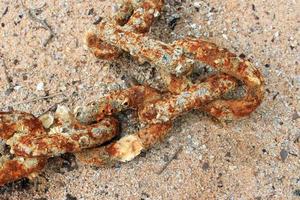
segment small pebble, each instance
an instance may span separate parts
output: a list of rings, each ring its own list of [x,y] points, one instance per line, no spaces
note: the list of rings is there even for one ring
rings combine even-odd
[[[288,152],[284,149],[282,149],[280,153],[281,160],[284,162],[287,158],[288,156]]]
[[[227,40],[228,40],[228,36],[226,34],[222,34],[222,37]]]
[[[114,3],[112,6],[112,13],[116,13],[119,9],[119,8],[118,4]]]
[[[293,192],[294,196],[300,197],[300,189],[297,189]]]
[[[201,6],[200,2],[194,2],[193,5],[195,8],[200,8]]]
[[[37,84],[36,89],[38,91],[43,91],[44,89],[44,84],[45,83],[41,82]]]
[[[103,18],[99,16],[98,15],[93,23],[95,25],[99,24],[102,20]]]
[[[207,170],[209,169],[209,163],[205,162],[204,164],[203,162],[202,169],[206,171]]]
[[[68,193],[66,196],[66,200],[77,200],[77,198],[72,195]]]
[[[296,110],[292,116],[292,120],[294,120],[294,121],[300,118],[300,116]]]
[[[21,89],[23,87],[18,85],[14,87],[14,90],[17,91]]]
[[[93,15],[94,13],[94,8],[90,8],[92,9],[89,9],[88,14],[89,15]]]

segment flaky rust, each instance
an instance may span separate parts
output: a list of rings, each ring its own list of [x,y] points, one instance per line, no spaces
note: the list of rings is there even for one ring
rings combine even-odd
[[[44,167],[46,163],[46,159],[44,158],[30,158],[16,157],[13,159],[8,159],[1,158],[0,163],[0,186],[10,182],[12,182],[25,177],[29,177],[40,172]],[[5,162],[3,163],[1,165],[1,162]]]
[[[117,24],[122,26],[126,24],[132,15],[134,11],[134,9],[136,9],[139,3],[139,0],[122,0],[120,3],[119,1],[117,5],[118,7],[118,11],[114,14],[113,19],[116,23]]]
[[[39,119],[30,114],[16,111],[10,112],[0,112],[0,185],[17,180],[24,177],[28,177],[38,173],[44,166],[48,158],[68,152],[76,152],[86,148],[90,148],[106,142],[110,140],[118,134],[118,121],[111,117],[105,117],[100,121],[87,125],[80,122],[65,107],[59,107],[58,111],[55,114],[53,122],[47,129],[43,127],[43,123],[41,119],[45,120],[44,116],[40,119]]]
[[[89,31],[86,35],[86,43],[90,50],[95,56],[96,57],[102,59],[111,60],[115,59],[119,57],[121,53],[121,50],[100,40],[96,35],[90,32]]]
[[[143,0],[139,5],[138,4],[136,9],[130,17],[127,23],[126,22],[126,26],[128,26],[135,31],[139,33],[145,33],[149,31],[150,27],[152,24],[155,17],[159,15],[163,6],[164,2],[163,0]]]
[[[134,134],[125,136],[117,141],[102,147],[95,148],[90,151],[85,150],[85,151],[75,154],[76,156],[81,162],[98,166],[101,165],[111,165],[117,162],[124,162],[129,161],[133,159],[141,153],[141,152],[150,148],[158,142],[162,141],[172,127],[172,123],[169,122],[161,124],[152,124],[146,127]]]
[[[40,134],[43,130],[43,127],[40,121],[37,119],[31,114],[26,113],[22,112],[15,111],[13,112],[0,112],[0,138],[6,140],[13,136],[16,132],[24,132],[22,131],[32,132],[32,135],[36,135]]]
[[[37,137],[43,134],[43,128],[42,123],[38,120],[33,115],[16,111],[11,112],[0,112],[0,186],[6,183],[14,181],[24,177],[28,177],[34,174],[39,172],[45,166],[46,160],[44,157],[30,158],[19,156],[14,155],[12,151],[12,147],[7,144],[9,140],[13,140],[16,135],[29,135],[33,137]]]
[[[85,148],[90,148],[98,145],[108,141],[115,137],[118,132],[118,122],[113,118],[107,117],[97,123],[89,125],[74,124],[73,126],[55,126],[51,128],[49,133],[47,133],[41,137],[22,137],[12,144],[15,154],[21,156],[47,156],[49,157],[62,154],[68,152],[77,152]]]
[[[186,90],[178,94],[174,95],[174,94],[162,99],[157,101],[152,104],[147,104],[139,113],[140,120],[146,123],[160,123],[169,121],[174,119],[180,115],[193,109],[198,109],[202,107],[206,107],[206,103],[207,104],[221,97],[225,94],[229,92],[234,90],[237,86],[235,79],[228,75],[223,74],[219,75],[212,76],[202,83],[192,85]]]
[[[85,106],[77,108],[77,119],[87,122],[91,121],[95,119],[100,120],[104,118],[105,116],[114,114],[115,113],[123,111],[127,109],[132,109],[136,110],[140,107],[147,103],[158,100],[161,96],[158,91],[150,87],[146,86],[138,85],[124,90],[120,90],[113,92],[108,95],[103,97],[97,102],[92,102]]]
[[[238,118],[243,117],[248,115],[252,112],[259,106],[262,101],[264,94],[264,81],[262,76],[258,69],[251,63],[247,60],[240,58],[226,49],[220,48],[216,45],[210,42],[204,40],[188,38],[183,40],[177,41],[174,44],[175,46],[182,47],[186,53],[192,54],[194,58],[198,61],[205,63],[222,72],[232,76],[241,81],[245,84],[247,93],[242,99],[232,100],[218,100],[210,104],[206,107],[206,111],[218,118]]]
[[[148,32],[155,18],[155,17],[159,16],[161,11],[164,4],[164,0],[123,0],[118,11],[114,16],[112,21],[116,25],[126,26],[125,27],[133,32],[144,33]],[[97,35],[90,31],[86,35],[86,44],[89,48],[92,53],[98,58],[111,60],[117,58],[121,53],[120,49],[101,40]]]
[[[136,58],[147,61],[158,67],[161,71],[165,71],[170,74],[165,78],[171,92],[178,93],[177,86],[185,86],[183,80],[177,77],[183,76],[191,73],[194,63],[199,62],[207,64],[221,72],[229,75],[243,82],[246,87],[246,94],[242,99],[228,100],[216,100],[206,107],[206,111],[212,115],[220,119],[225,119],[240,118],[248,115],[256,109],[260,104],[263,98],[263,89],[264,81],[259,71],[253,64],[246,60],[240,58],[226,49],[220,48],[214,44],[205,40],[188,38],[176,41],[171,44],[166,44],[160,41],[154,40],[144,35],[133,32],[125,26],[116,26],[108,21],[104,21],[98,25],[98,29],[95,33],[100,39],[129,53]]]

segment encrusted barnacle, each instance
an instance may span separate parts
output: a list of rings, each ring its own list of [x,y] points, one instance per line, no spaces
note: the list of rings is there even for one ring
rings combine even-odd
[[[39,117],[39,119],[42,123],[44,127],[45,128],[47,129],[51,127],[54,122],[54,117],[53,115],[49,113],[46,113],[42,115]]]
[[[120,161],[123,162],[129,161],[131,160],[135,157],[140,154],[143,149],[143,145],[141,139],[136,135],[129,135],[125,136],[112,145],[109,146],[107,151],[116,158]]]

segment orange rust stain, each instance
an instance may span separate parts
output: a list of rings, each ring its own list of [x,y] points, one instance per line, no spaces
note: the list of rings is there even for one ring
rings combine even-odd
[[[8,123],[3,123],[0,125],[2,125],[0,129],[0,138],[5,139],[5,140],[10,138],[15,132],[15,126],[14,124],[10,125],[6,124]]]
[[[171,80],[169,85],[168,86],[169,91],[171,91],[173,93],[177,94],[181,92],[187,87],[187,83],[185,79],[176,77],[177,76],[171,75]]]
[[[207,110],[211,115],[217,118],[220,118],[223,114],[223,113],[222,109],[215,107],[209,107]]]
[[[248,103],[237,101],[239,100],[232,100],[230,103],[229,101],[231,109],[233,113],[236,117],[243,117],[248,115],[255,110],[258,105],[259,105],[257,101],[248,102]]]
[[[42,158],[40,158],[37,165],[31,168],[27,168],[23,165],[18,162],[19,161],[13,160],[7,161],[4,165],[0,170],[0,186],[10,182],[12,182],[19,179],[24,177],[28,177],[31,173],[40,171],[44,166],[46,163],[46,159]]]
[[[170,113],[174,113],[175,112],[175,108],[172,106],[170,106],[169,105],[168,110]]]
[[[106,152],[111,156],[116,157],[114,156],[118,155],[118,149],[114,146],[117,144],[113,143],[115,144],[110,145],[105,148]]]
[[[147,128],[139,132],[138,135],[141,139],[143,142],[143,146],[146,148],[148,148],[153,145],[165,136],[168,132],[172,125],[169,121],[168,123],[159,124],[155,124],[151,125]]]
[[[98,37],[97,39],[96,35],[89,34],[86,39],[87,43],[88,46],[91,47],[99,47],[98,42]]]
[[[143,121],[151,121],[151,120],[156,118],[157,114],[157,111],[156,110],[151,108],[152,107],[145,107],[146,109],[142,111],[144,112],[139,113],[140,115],[140,119]]]
[[[263,85],[263,79],[262,75],[258,69],[255,69],[253,72],[254,75],[259,78]]]
[[[146,10],[150,10],[148,9],[152,8],[152,5],[148,2],[144,2],[141,7],[142,7]]]
[[[21,150],[17,148],[14,148],[13,150],[15,155],[20,156],[24,157],[23,156],[25,157],[29,155],[28,154]]]
[[[192,52],[195,52],[199,50],[197,49],[199,49],[201,44],[199,43],[193,43],[189,46],[189,50]]]
[[[40,120],[36,118],[33,118],[29,119],[25,119],[23,120],[23,124],[27,127],[28,127],[31,133],[35,133],[40,131],[44,131],[43,125],[42,124]]]
[[[241,61],[237,69],[237,71],[238,73],[243,74],[248,67],[248,64],[247,66],[244,60],[242,63]]]

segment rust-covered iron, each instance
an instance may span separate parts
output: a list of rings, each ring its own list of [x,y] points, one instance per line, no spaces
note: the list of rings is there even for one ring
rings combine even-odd
[[[54,113],[48,112],[37,118],[31,114],[14,111],[10,112],[0,112],[0,185],[25,177],[33,177],[41,171],[46,163],[48,158],[69,152],[74,153],[78,159],[86,163],[96,165],[107,165],[131,160],[160,141],[162,141],[172,127],[173,121],[179,116],[193,109],[201,109],[216,118],[222,120],[238,119],[248,115],[259,106],[263,98],[263,79],[259,71],[248,61],[240,58],[227,50],[207,41],[197,38],[185,38],[169,44],[150,38],[147,34],[155,18],[159,16],[164,4],[163,0],[123,0],[117,12],[111,19],[101,21],[94,30],[87,33],[86,40],[88,48],[97,58],[110,60],[117,59],[122,52],[127,52],[140,62],[147,62],[158,68],[167,87],[167,92],[163,92],[145,85],[136,85],[126,89],[112,92],[96,101],[77,108],[72,112],[64,106],[59,106]],[[115,139],[120,134],[119,121],[115,119],[115,115],[128,109],[136,111],[141,128],[134,133]],[[219,72],[193,83],[188,78],[197,62],[209,65]],[[227,98],[228,94],[236,91],[241,81],[245,89],[245,95],[240,98]]]
[[[7,113],[3,112],[0,112],[0,185],[17,180],[24,177],[33,177],[43,168],[46,163],[46,159],[43,157],[38,157],[32,158],[28,157],[18,156],[12,153],[11,150],[12,147],[7,144],[8,140],[12,140],[17,135],[21,135],[25,137],[30,135],[33,137],[38,137],[43,134],[44,129],[41,121],[36,118],[30,114],[19,112],[11,112]]]
[[[45,166],[46,162],[49,157],[57,156],[67,152],[78,152],[85,148],[90,148],[108,141],[117,135],[119,126],[117,120],[112,117],[105,117],[100,121],[88,124],[78,121],[72,113],[65,107],[59,106],[54,114],[48,113],[38,118],[30,114],[16,111],[10,112],[0,112],[0,185],[17,180],[24,177],[34,177]]]
[[[161,11],[164,4],[164,0],[123,0],[120,5],[117,13],[112,17],[111,22],[116,26],[123,26],[127,28],[131,32],[135,32],[141,34],[148,32],[155,18],[159,16]],[[89,48],[91,51],[97,58],[110,60],[118,58],[121,53],[121,49],[99,38],[92,34],[87,39],[89,44]]]

